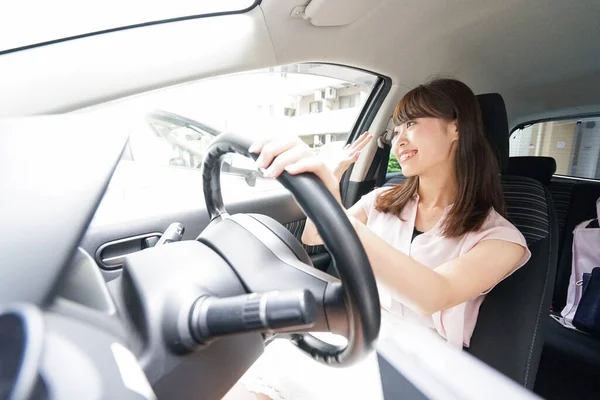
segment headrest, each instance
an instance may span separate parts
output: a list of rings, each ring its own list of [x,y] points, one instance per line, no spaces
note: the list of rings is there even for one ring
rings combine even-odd
[[[556,161],[553,157],[522,156],[520,157],[510,157],[508,167],[505,174],[511,175],[524,176],[537,180],[547,186],[556,170]]]
[[[496,154],[499,162],[500,169],[504,173],[508,167],[509,161],[509,131],[507,115],[504,101],[501,95],[497,93],[483,94],[477,96],[482,114],[484,132],[493,150]]]

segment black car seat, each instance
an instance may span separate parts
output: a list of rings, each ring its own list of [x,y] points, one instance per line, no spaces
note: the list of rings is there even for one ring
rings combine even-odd
[[[532,255],[528,263],[493,289],[482,304],[477,323],[468,352],[529,389],[533,388],[543,345],[543,329],[550,305],[554,284],[557,260],[557,225],[555,212],[550,194],[541,182],[531,178],[506,174],[509,157],[509,129],[504,101],[500,95],[494,93],[477,96],[482,112],[485,132],[499,160],[502,173],[502,183],[507,210],[507,218],[523,233]]]
[[[576,398],[581,400],[598,398],[600,391],[600,383],[597,379],[600,369],[600,339],[592,336],[565,328],[549,316],[546,320],[545,339],[534,391],[546,399],[555,399]],[[584,220],[593,219],[596,215],[595,201],[600,195],[600,183],[553,176],[556,170],[556,163],[553,158],[541,156],[510,157],[507,174],[525,176],[538,180],[548,188],[555,206],[558,224],[558,262],[552,307],[553,313],[558,314],[565,305],[571,270],[573,230],[576,225]]]
[[[528,177],[537,180],[545,186],[549,185],[553,175],[556,171],[556,162],[554,158],[545,156],[517,156],[509,158],[509,163],[505,173],[507,175],[515,175]]]
[[[537,393],[548,399],[558,399],[569,398],[585,400],[599,398],[600,388],[600,338],[565,328],[553,319],[547,316],[545,342],[540,369],[540,381],[535,388]],[[571,180],[569,183],[565,178],[562,182],[556,182],[564,189],[561,193],[565,195],[570,185],[570,205],[565,219],[564,238],[558,266],[553,304],[553,313],[559,313],[565,305],[571,272],[573,236],[573,230],[580,222],[596,217],[595,201],[600,197],[600,185],[596,182]]]

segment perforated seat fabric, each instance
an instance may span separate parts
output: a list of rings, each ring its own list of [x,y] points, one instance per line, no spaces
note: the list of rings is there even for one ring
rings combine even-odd
[[[522,176],[502,175],[502,183],[507,210],[507,217],[525,236],[532,256],[526,265],[495,287],[483,302],[469,351],[473,355],[524,386],[531,389],[534,385],[542,349],[544,324],[550,305],[555,275],[557,242],[557,225],[555,212],[549,192],[539,181]],[[502,172],[507,170],[509,133],[504,101],[499,94],[486,94],[477,96],[482,110],[486,135],[498,157]]]
[[[550,306],[556,268],[556,220],[549,193],[541,183],[530,178],[515,176],[503,176],[502,181],[507,209],[507,217],[525,236],[532,256],[528,263],[508,278],[495,287],[483,302],[469,352],[514,380],[531,389],[533,388],[543,345],[543,330]]]

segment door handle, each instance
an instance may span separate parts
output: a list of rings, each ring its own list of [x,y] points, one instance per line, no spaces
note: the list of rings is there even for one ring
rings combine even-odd
[[[152,233],[144,234],[125,238],[108,242],[100,246],[97,250],[95,256],[96,261],[101,268],[111,270],[121,268],[123,265],[125,257],[129,255],[149,247],[153,247],[158,241],[162,234],[159,232],[154,232]]]

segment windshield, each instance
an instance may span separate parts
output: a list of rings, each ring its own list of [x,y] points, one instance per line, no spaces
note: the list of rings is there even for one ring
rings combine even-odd
[[[20,0],[11,3],[10,7],[5,7],[0,15],[0,52],[13,49],[90,33],[152,22],[217,13],[229,13],[247,11],[260,2],[255,0],[202,0],[198,1],[180,0],[161,1],[135,0],[106,0],[100,1],[58,0],[51,1],[41,0]]]

